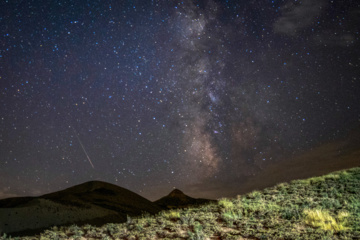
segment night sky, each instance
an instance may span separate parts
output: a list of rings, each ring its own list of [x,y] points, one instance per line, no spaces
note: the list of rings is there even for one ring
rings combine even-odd
[[[56,191],[91,180],[100,180],[119,185],[154,201],[167,194],[175,187],[194,197],[222,197],[219,192],[227,189],[229,182],[240,182],[245,176],[253,175],[275,162],[292,157],[327,142],[338,141],[360,125],[360,46],[359,38],[360,4],[358,0],[337,1],[327,0],[267,0],[211,1],[124,0],[118,1],[80,0],[75,1],[3,0],[0,6],[0,197],[33,196]],[[216,181],[218,188],[211,186]]]

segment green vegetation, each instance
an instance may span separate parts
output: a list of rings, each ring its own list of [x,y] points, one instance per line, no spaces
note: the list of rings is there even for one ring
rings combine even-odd
[[[289,183],[283,183],[271,188],[266,189],[260,192],[256,191],[230,199],[221,199],[216,203],[212,203],[192,208],[164,211],[154,216],[147,215],[140,218],[128,218],[126,223],[118,224],[107,224],[100,228],[87,225],[80,227],[74,225],[69,227],[54,227],[44,232],[39,236],[16,238],[20,239],[125,239],[133,240],[142,239],[250,239],[360,239],[360,167],[348,170],[337,172],[328,175],[302,180],[296,180]],[[5,235],[1,239],[11,239]]]

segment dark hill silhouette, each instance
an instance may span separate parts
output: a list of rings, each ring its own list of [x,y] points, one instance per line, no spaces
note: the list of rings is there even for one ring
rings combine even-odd
[[[132,216],[140,215],[146,212],[152,214],[162,211],[160,207],[148,200],[133,192],[115,185],[98,181],[91,181],[60,191],[48,194],[38,197],[33,197],[11,198],[0,200],[0,233],[3,232],[13,235],[20,235],[37,233],[44,229],[55,225],[90,224],[100,226],[109,222],[113,222],[118,223],[126,221],[127,215]]]
[[[137,194],[126,189],[112,184],[99,181],[91,181],[83,184],[79,185],[57,192],[44,195],[42,197],[62,204],[77,205],[81,206],[83,205],[92,204],[111,210],[130,215],[139,215],[144,212],[147,212],[153,214],[159,212],[160,209],[151,202]]]
[[[156,204],[162,208],[164,209],[179,208],[183,208],[195,205],[198,205],[208,203],[213,201],[215,200],[203,199],[198,199],[190,197],[186,195],[181,191],[177,189],[175,189],[166,196],[154,202]]]

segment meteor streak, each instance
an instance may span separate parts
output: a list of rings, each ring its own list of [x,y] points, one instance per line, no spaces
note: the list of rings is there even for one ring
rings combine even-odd
[[[87,158],[93,169],[95,169],[95,168],[91,160],[84,147],[78,135],[75,130],[75,128],[73,128],[75,134],[78,140],[78,141],[82,148],[84,152],[87,157]]]

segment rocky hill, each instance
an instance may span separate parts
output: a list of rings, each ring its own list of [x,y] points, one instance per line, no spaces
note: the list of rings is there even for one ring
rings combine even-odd
[[[177,189],[174,189],[171,193],[164,197],[154,202],[156,204],[162,208],[164,209],[179,208],[184,208],[190,206],[204,204],[210,202],[214,200],[203,199],[199,198],[200,199],[190,197],[186,195],[181,191]]]

